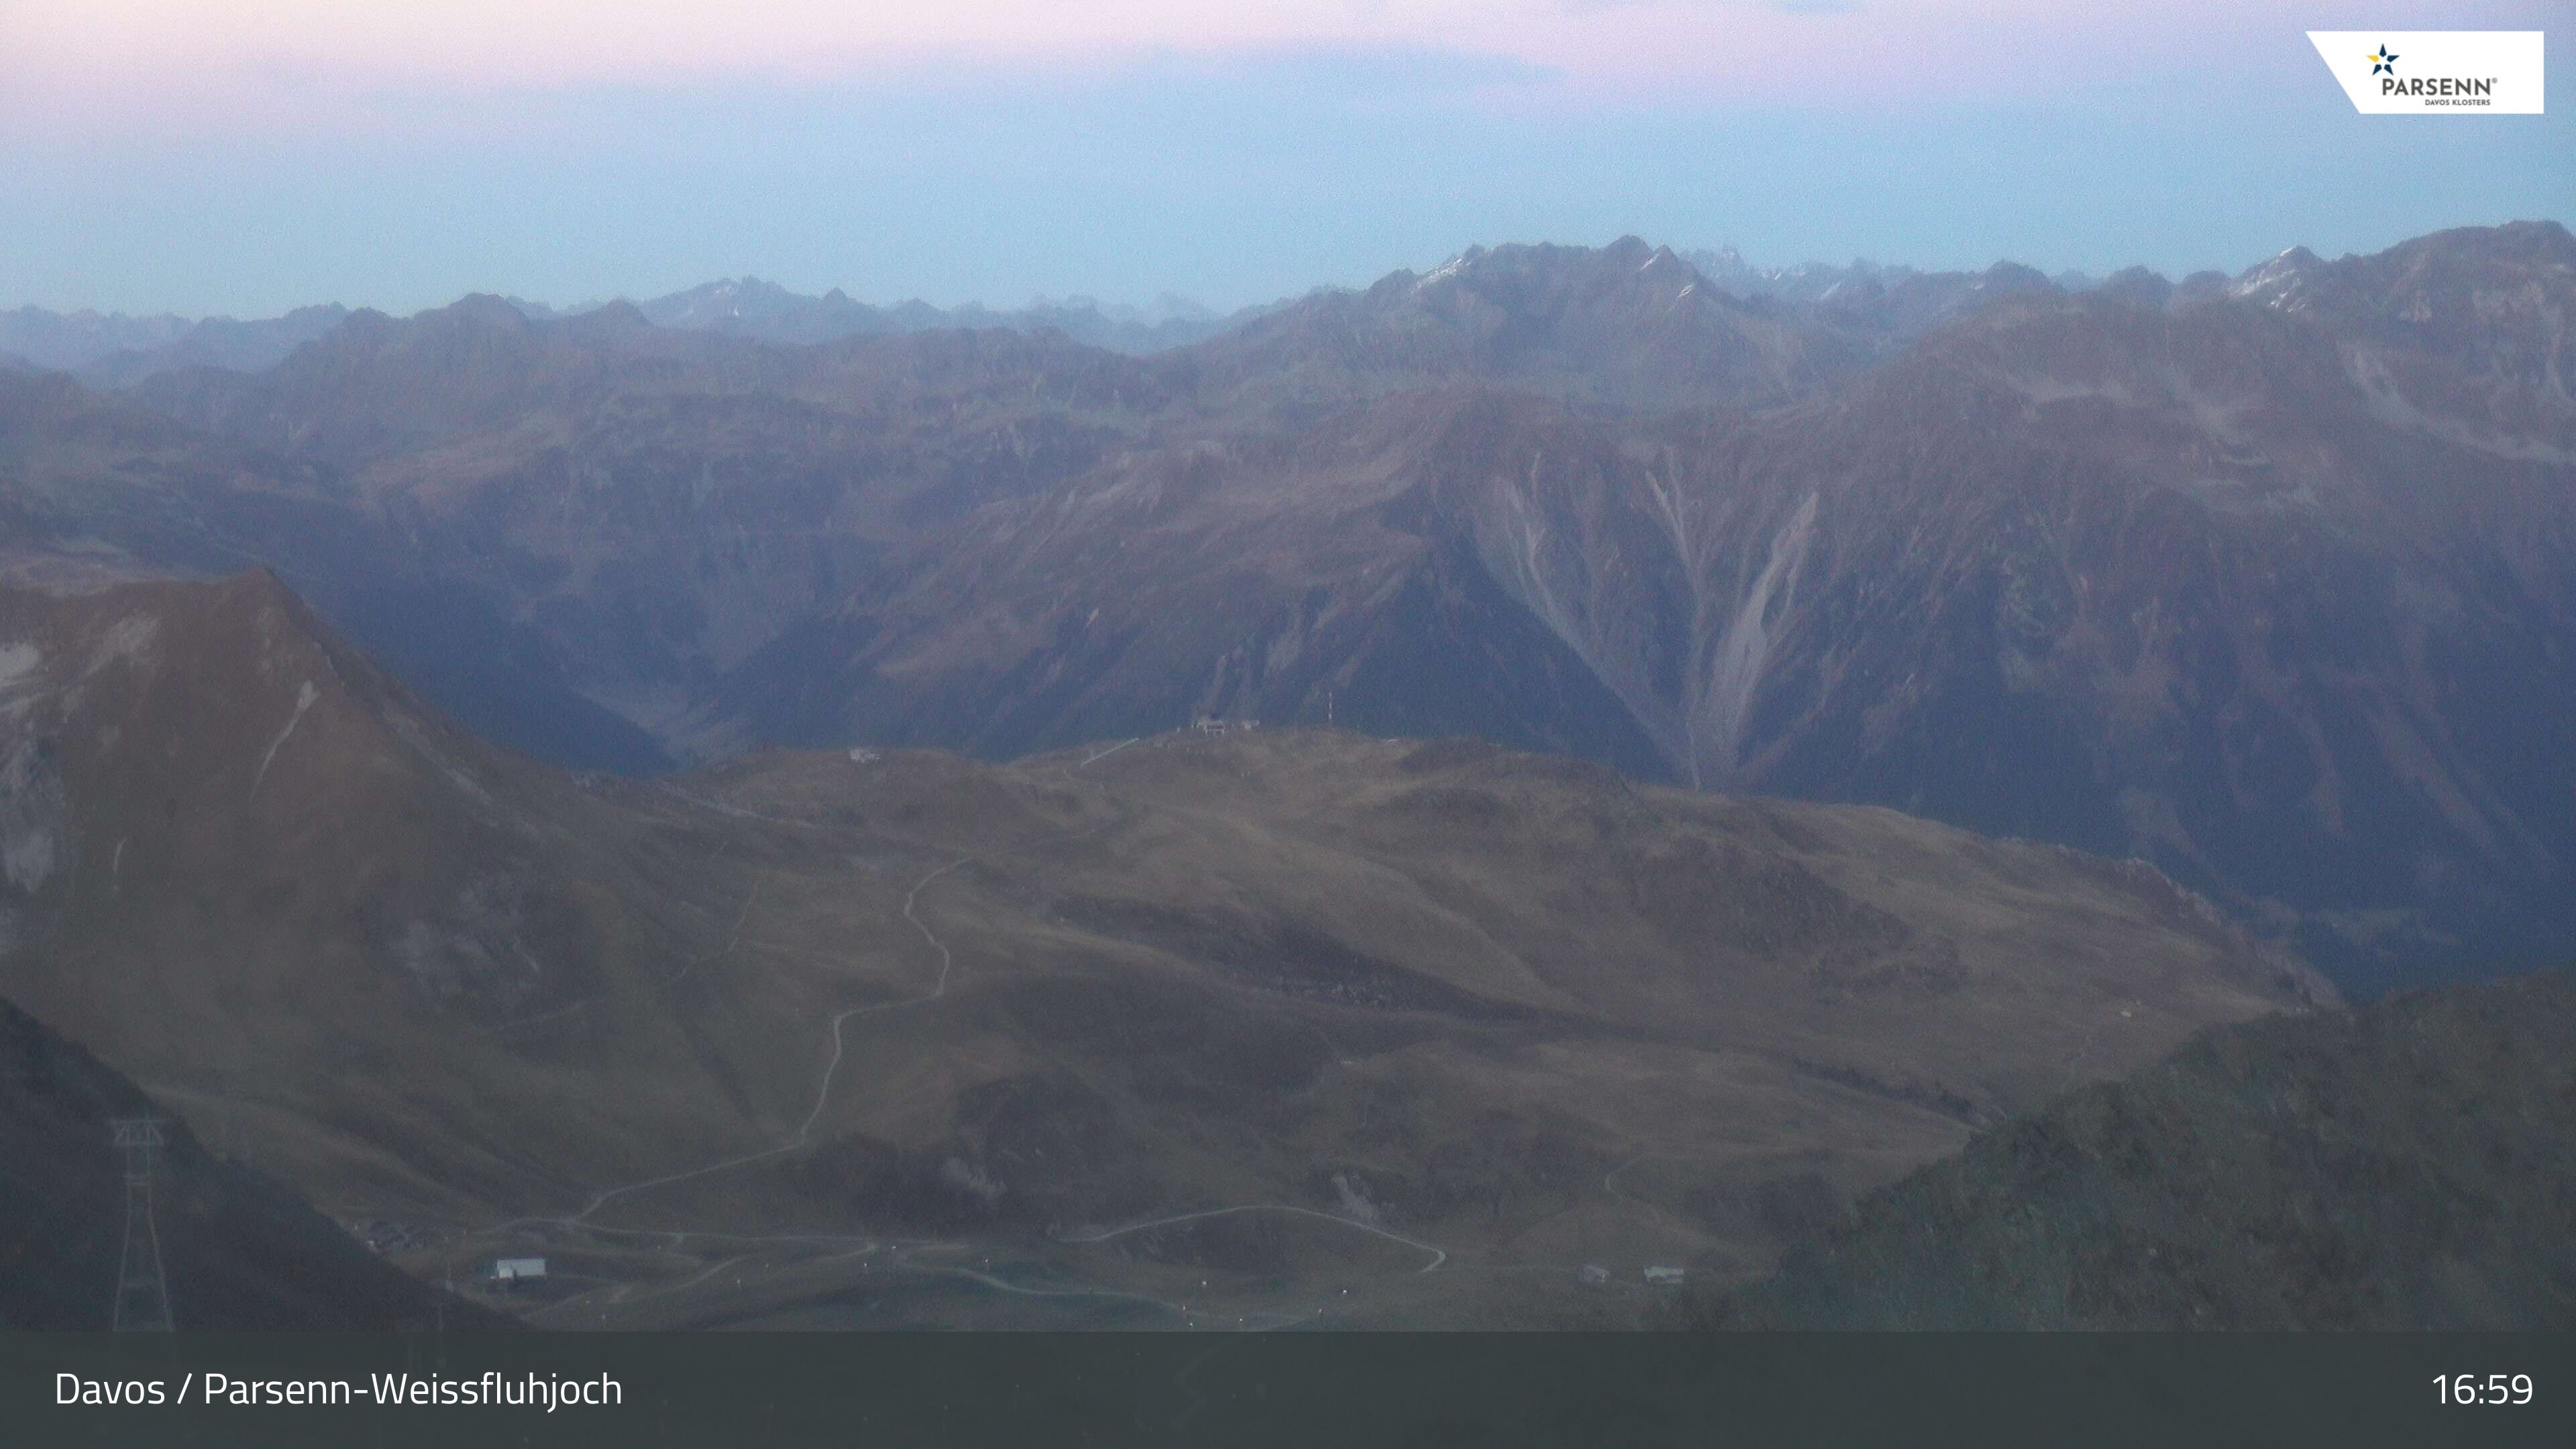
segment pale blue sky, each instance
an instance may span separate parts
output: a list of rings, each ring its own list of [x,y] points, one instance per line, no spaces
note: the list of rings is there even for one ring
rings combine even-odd
[[[0,144],[0,304],[261,316],[314,300],[408,311],[488,290],[566,302],[616,293],[645,296],[744,272],[866,299],[1015,304],[1039,293],[1141,301],[1168,289],[1223,307],[1430,264],[1473,241],[1605,241],[1629,232],[1684,248],[1733,242],[1758,261],[1874,259],[1975,267],[2005,256],[2047,268],[2238,268],[2295,243],[2333,256],[2446,226],[2542,216],[2576,223],[2576,98],[2558,82],[2549,117],[2356,116],[2301,34],[2353,18],[2331,7],[2281,7],[2216,51],[2186,35],[2113,61],[2068,40],[2063,67],[1898,81],[1659,75],[1623,92],[1615,58],[1559,68],[1531,48],[1412,42],[1132,48],[1070,64],[951,57],[788,75],[771,71],[458,83],[279,63],[232,72],[224,109],[128,116],[36,86],[0,87],[14,137]],[[2495,4],[2499,24],[2552,8]]]

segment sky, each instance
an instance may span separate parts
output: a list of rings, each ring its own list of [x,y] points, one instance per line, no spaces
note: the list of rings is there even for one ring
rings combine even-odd
[[[2546,216],[2576,225],[2576,91],[2553,77],[2548,116],[2357,116],[2305,38],[2307,29],[2538,29],[2576,38],[2576,0],[2171,1],[2151,8],[1989,0],[734,0],[0,0],[0,305],[260,316],[323,300],[406,313],[484,290],[565,304],[747,275],[868,300],[1017,305],[1039,295],[1144,302],[1168,291],[1223,308],[1434,265],[1470,243],[1650,239],[1684,249],[1733,244],[1756,262],[1879,260],[1931,267],[2238,269],[2295,244],[2339,256],[2449,226]]]

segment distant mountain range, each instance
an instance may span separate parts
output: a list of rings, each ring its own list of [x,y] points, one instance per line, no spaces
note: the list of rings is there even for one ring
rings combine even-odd
[[[138,317],[89,311],[57,313],[29,306],[0,312],[0,366],[72,372],[97,385],[123,386],[160,371],[198,366],[257,371],[272,367],[298,347],[330,331],[350,314],[337,304],[304,307],[270,320],[240,321],[228,318],[185,319],[170,315]]]
[[[1187,299],[1166,295],[1148,307],[1106,304],[1087,298],[1035,302],[1018,309],[992,309],[975,303],[944,309],[916,300],[885,307],[856,302],[836,288],[820,297],[797,294],[769,281],[748,277],[716,281],[634,305],[656,326],[718,333],[774,343],[819,344],[856,336],[884,336],[946,329],[1060,332],[1075,342],[1130,354],[1145,354],[1200,340],[1284,305],[1255,306],[1222,315]],[[592,308],[557,309],[514,300],[513,305],[537,319],[571,316]]]
[[[2355,991],[2549,958],[2576,907],[2576,319],[2576,238],[2540,221],[2443,233],[2339,262],[2293,250],[2231,279],[2122,272],[2080,292],[2025,267],[1929,275],[1869,267],[1773,273],[1648,245],[1484,247],[1360,291],[1323,291],[1147,356],[1087,345],[1067,330],[908,330],[888,312],[741,283],[554,318],[486,297],[405,319],[355,312],[264,371],[174,366],[115,391],[43,374],[0,374],[0,558],[17,578],[53,583],[265,563],[465,723],[553,761],[637,772],[776,745],[935,744],[1000,757],[1225,718],[1481,737],[1697,786],[1890,805],[1972,828],[2146,859],[2317,960]]]
[[[2073,270],[2048,275],[2024,265],[2001,261],[1982,274],[1928,271],[1904,265],[1881,265],[1864,258],[1845,265],[1812,262],[1790,266],[1761,266],[1750,263],[1733,247],[1685,252],[1686,259],[1713,284],[1738,296],[1770,298],[1793,304],[1853,303],[1863,297],[1878,298],[1892,290],[1934,294],[1956,291],[1960,286],[1978,281],[2022,287],[2044,286],[2071,293],[2087,291],[2103,284],[2101,279]],[[2213,272],[2199,275],[2223,284],[2226,275]],[[2156,275],[2143,267],[2119,275]]]
[[[720,279],[630,305],[655,326],[716,333],[771,343],[812,345],[861,336],[887,336],[948,329],[1053,330],[1086,345],[1138,356],[1198,342],[1295,304],[1295,298],[1222,312],[1168,292],[1146,305],[1106,303],[1087,297],[1038,299],[1021,308],[994,308],[975,303],[943,308],[916,299],[883,306],[855,301],[838,287],[814,297],[753,276]],[[253,372],[264,370],[350,315],[343,305],[304,306],[278,318],[253,320],[51,311],[29,305],[0,312],[0,365],[64,371],[101,386],[124,387],[158,372],[201,366]],[[1859,261],[1849,266],[1754,267],[1731,248],[1688,253],[1686,259],[1716,285],[1736,295],[1808,303],[1911,284],[1931,294],[1952,292],[1970,273],[1932,273]],[[562,306],[511,296],[507,304],[534,321],[565,320],[612,305],[603,301]],[[2085,290],[2095,280],[2071,271],[2052,279],[2061,290]],[[2037,277],[2038,273],[2006,264],[1996,270]]]
[[[1076,342],[1129,354],[1150,353],[1204,339],[1287,304],[1277,303],[1222,314],[1169,294],[1146,307],[1101,303],[1093,299],[1039,300],[1019,309],[991,309],[975,303],[944,309],[916,300],[883,307],[856,302],[837,288],[819,297],[794,293],[772,282],[745,277],[717,281],[638,303],[594,303],[562,308],[514,297],[507,304],[533,321],[565,320],[618,305],[630,306],[656,326],[784,344],[818,344],[857,336],[889,336],[946,329],[1060,332]],[[203,366],[255,373],[274,366],[300,345],[323,335],[350,315],[349,308],[333,304],[299,308],[281,317],[251,321],[50,311],[30,306],[0,312],[0,366],[68,372],[96,386],[125,387],[162,372]]]

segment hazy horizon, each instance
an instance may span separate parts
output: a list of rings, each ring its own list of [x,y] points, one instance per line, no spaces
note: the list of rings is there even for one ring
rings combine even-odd
[[[2294,245],[2340,256],[2453,226],[2576,216],[2576,125],[2569,116],[2357,116],[2303,35],[2348,18],[2314,7],[2187,4],[2157,19],[2150,42],[2128,18],[1961,0],[1686,4],[1673,0],[1529,0],[1481,8],[1424,0],[1346,6],[1254,5],[1216,16],[1154,0],[1090,5],[840,9],[762,0],[711,26],[679,6],[560,4],[531,17],[482,0],[446,0],[392,14],[262,0],[209,17],[159,0],[114,0],[73,13],[0,3],[0,33],[34,62],[0,78],[0,117],[15,141],[0,162],[0,307],[258,317],[325,300],[405,314],[483,291],[566,304],[607,296],[650,297],[749,273],[804,293],[1010,307],[1036,294],[1138,304],[1169,291],[1221,311],[1432,264],[1471,243],[1649,238],[1685,250],[1729,244],[1770,265],[1867,257],[1929,269],[1981,268],[2003,258],[2058,272],[2237,270]],[[2389,27],[2536,27],[2553,7],[2528,0],[2384,6]]]

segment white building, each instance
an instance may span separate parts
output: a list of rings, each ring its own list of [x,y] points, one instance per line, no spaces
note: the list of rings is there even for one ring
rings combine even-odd
[[[492,1269],[492,1278],[498,1282],[541,1279],[547,1275],[546,1260],[541,1257],[496,1259]]]
[[[1684,1267],[1667,1265],[1651,1265],[1644,1268],[1644,1280],[1652,1286],[1676,1287],[1683,1284],[1686,1275]]]

